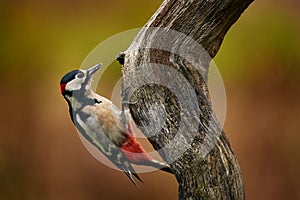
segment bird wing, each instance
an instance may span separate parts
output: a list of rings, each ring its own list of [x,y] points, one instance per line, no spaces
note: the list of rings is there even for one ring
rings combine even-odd
[[[103,123],[101,126],[99,123],[98,117],[94,115],[88,115],[86,112],[80,111],[76,114],[76,126],[80,133],[94,146],[113,163],[116,167],[125,172],[125,173],[136,186],[137,185],[132,176],[132,175],[142,182],[141,178],[137,175],[131,164],[130,160],[126,157],[119,146],[108,137],[103,128]],[[101,122],[104,123],[106,122]]]

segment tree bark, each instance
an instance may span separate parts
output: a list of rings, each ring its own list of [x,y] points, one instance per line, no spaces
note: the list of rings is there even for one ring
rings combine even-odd
[[[253,0],[165,0],[160,7],[139,33],[125,53],[125,58],[122,70],[122,94],[124,106],[128,106],[135,122],[164,160],[170,164],[178,182],[178,199],[244,199],[244,192],[240,169],[237,161],[223,130],[216,117],[212,107],[207,86],[207,80],[210,61],[217,53],[227,31],[236,21]]]

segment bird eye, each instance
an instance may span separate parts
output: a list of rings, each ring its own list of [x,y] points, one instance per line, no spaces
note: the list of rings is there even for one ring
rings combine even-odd
[[[80,72],[75,76],[78,78],[83,78],[84,76],[85,75],[81,72]]]

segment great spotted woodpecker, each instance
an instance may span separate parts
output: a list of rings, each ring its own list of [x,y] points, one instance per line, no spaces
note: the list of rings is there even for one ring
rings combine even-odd
[[[160,169],[166,172],[173,173],[168,165],[153,159],[150,157],[136,140],[135,135],[130,120],[130,114],[128,110],[124,112],[120,110],[109,100],[97,94],[93,91],[91,86],[92,76],[100,67],[102,65],[98,64],[87,70],[74,70],[66,74],[60,81],[60,86],[61,94],[63,95],[69,106],[69,110],[72,122],[80,133],[93,145],[101,152],[117,167],[125,172],[125,173],[134,184],[137,185],[132,175],[136,177],[139,181],[143,182],[132,167],[132,164],[150,166]]]

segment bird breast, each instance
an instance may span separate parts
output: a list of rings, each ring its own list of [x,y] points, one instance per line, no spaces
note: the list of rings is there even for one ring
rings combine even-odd
[[[98,99],[100,103],[93,105],[91,105],[84,107],[82,111],[93,116],[97,121],[93,122],[95,123],[90,124],[90,126],[94,126],[93,128],[95,131],[96,126],[100,126],[99,127],[98,129],[103,131],[106,136],[115,144],[118,146],[122,146],[126,139],[127,131],[127,119],[126,121],[122,123],[121,116],[121,111],[114,105],[108,100],[104,98],[96,98]]]

